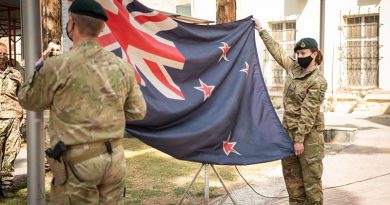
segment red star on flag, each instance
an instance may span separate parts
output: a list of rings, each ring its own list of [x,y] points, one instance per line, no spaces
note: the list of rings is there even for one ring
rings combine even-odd
[[[226,141],[224,139],[223,143],[223,149],[225,153],[227,156],[232,152],[237,154],[241,156],[241,154],[237,151],[234,149],[234,145],[235,146],[237,142],[230,142],[230,134],[228,138]]]
[[[227,58],[227,53],[231,47],[226,43],[225,42],[221,42],[223,45],[223,47],[218,47],[222,50],[222,54],[219,60],[219,62],[220,62],[222,58],[227,61],[229,61]]]
[[[215,87],[215,86],[205,84],[201,79],[199,79],[200,85],[199,87],[193,87],[196,89],[204,93],[204,101],[211,96],[213,91]]]
[[[225,153],[227,156],[232,152],[237,153],[235,154],[242,155],[234,149],[234,145],[235,146],[237,142],[235,142],[223,141],[223,149]]]
[[[245,64],[245,68],[241,69],[240,72],[242,72],[246,73],[247,77],[248,76],[249,70],[249,65],[246,61]]]

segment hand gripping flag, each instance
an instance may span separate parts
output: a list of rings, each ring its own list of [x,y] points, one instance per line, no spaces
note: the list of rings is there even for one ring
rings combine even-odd
[[[261,72],[255,44],[254,26],[250,17],[236,22],[218,25],[203,26],[174,21],[161,13],[150,9],[134,0],[98,0],[105,8],[109,18],[106,28],[98,39],[100,44],[134,66],[136,75],[147,104],[147,115],[143,121],[127,122],[126,130],[147,144],[179,159],[212,164],[241,165],[265,162],[280,159],[293,154],[292,142],[286,133],[271,103]]]

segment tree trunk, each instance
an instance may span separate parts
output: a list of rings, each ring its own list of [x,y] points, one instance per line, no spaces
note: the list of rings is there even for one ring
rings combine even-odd
[[[49,41],[53,39],[56,39],[61,40],[62,33],[61,20],[61,0],[41,0],[42,23],[42,37],[43,49],[46,49]]]
[[[235,21],[236,21],[236,0],[217,0],[217,15],[216,13],[217,24],[230,22]]]

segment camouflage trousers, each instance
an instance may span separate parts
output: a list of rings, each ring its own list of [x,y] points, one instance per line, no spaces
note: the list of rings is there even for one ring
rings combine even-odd
[[[79,205],[98,204],[111,205],[124,204],[124,198],[123,196],[126,171],[125,166],[124,151],[123,146],[119,146],[113,149],[113,153],[111,155],[107,153],[98,156],[79,163],[75,164],[72,169],[68,166],[68,177],[67,182],[63,185],[52,185],[50,195],[49,204],[58,205]],[[67,157],[77,156],[84,153],[89,149],[87,146],[82,149],[73,149],[66,154]]]
[[[9,189],[13,186],[14,172],[14,164],[16,157],[20,151],[21,145],[21,139],[19,127],[20,123],[20,119],[16,118],[9,118],[5,119],[0,119],[0,142],[1,150],[0,148],[1,165],[0,169],[1,175],[1,189]]]
[[[50,138],[48,130],[49,130],[49,119],[50,111],[46,110],[44,112],[44,126],[43,124],[44,132],[43,130],[44,136],[44,150],[45,150],[51,147],[50,142]],[[45,169],[46,171],[50,171],[50,167],[47,161],[47,157],[45,154]]]
[[[283,159],[282,162],[283,173],[286,186],[289,196],[290,205],[319,205],[323,204],[323,200],[322,183],[321,179],[323,171],[323,167],[322,160],[324,156],[324,145],[323,132],[319,130],[314,129],[305,137],[304,146],[304,153],[298,156],[291,156]],[[288,131],[290,137],[294,140],[294,134],[297,129]]]

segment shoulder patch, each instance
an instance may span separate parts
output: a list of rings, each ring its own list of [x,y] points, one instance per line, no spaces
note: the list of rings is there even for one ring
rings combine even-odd
[[[322,84],[320,85],[320,89],[322,92],[326,92],[327,88],[327,85],[326,84]]]

